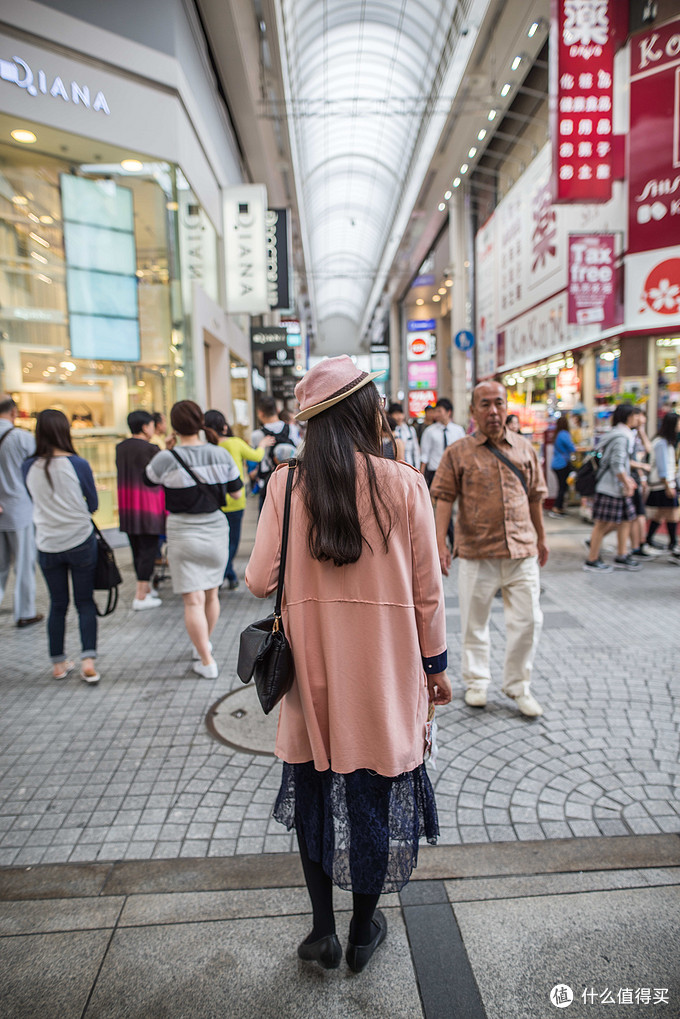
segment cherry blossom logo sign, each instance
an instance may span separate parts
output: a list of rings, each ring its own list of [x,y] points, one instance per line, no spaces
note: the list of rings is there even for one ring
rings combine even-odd
[[[666,315],[675,315],[680,314],[680,258],[671,258],[663,261],[655,266],[648,275],[641,294],[640,312],[645,312],[648,308],[655,312]]]

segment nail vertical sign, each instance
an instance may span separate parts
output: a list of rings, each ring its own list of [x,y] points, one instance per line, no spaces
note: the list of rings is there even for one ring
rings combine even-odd
[[[550,47],[550,111],[553,146],[552,190],[553,203],[610,201],[612,193],[612,166],[614,37],[612,0],[552,0]]]

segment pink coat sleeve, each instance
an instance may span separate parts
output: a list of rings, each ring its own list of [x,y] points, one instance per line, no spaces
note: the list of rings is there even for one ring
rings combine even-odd
[[[275,591],[278,581],[280,558],[281,521],[278,510],[280,493],[284,490],[287,477],[287,470],[277,470],[269,480],[267,494],[258,523],[253,550],[245,572],[245,581],[247,586],[256,597],[263,598]]]
[[[445,604],[441,571],[437,550],[435,525],[430,496],[425,480],[421,475],[413,491],[413,496],[409,507],[414,599],[418,636],[422,657],[429,658],[441,654],[446,648],[446,627]]]

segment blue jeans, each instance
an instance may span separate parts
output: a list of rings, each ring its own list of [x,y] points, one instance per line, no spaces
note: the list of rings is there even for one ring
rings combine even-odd
[[[94,575],[97,557],[97,542],[94,530],[89,538],[79,546],[60,552],[38,552],[39,561],[50,595],[50,609],[47,626],[50,656],[53,662],[61,662],[65,659],[64,650],[65,623],[69,600],[68,578],[70,571],[74,600],[79,618],[82,653],[81,658],[96,658],[97,630],[97,616],[93,596]]]
[[[224,576],[225,579],[232,581],[237,579],[233,564],[234,559],[237,552],[240,541],[241,532],[244,510],[232,511],[226,514],[229,527],[229,538],[228,561]]]

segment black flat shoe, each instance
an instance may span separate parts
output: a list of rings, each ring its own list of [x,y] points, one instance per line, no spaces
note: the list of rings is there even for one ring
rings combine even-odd
[[[377,933],[371,942],[364,946],[357,946],[348,941],[346,953],[346,961],[351,970],[357,973],[361,972],[365,968],[375,951],[385,939],[387,931],[387,924],[386,919],[380,910],[376,910],[373,917],[372,923],[374,927],[377,927]]]
[[[336,934],[332,934],[311,943],[303,942],[298,947],[298,956],[305,961],[316,962],[326,969],[334,969],[338,967],[342,958],[342,949]]]

